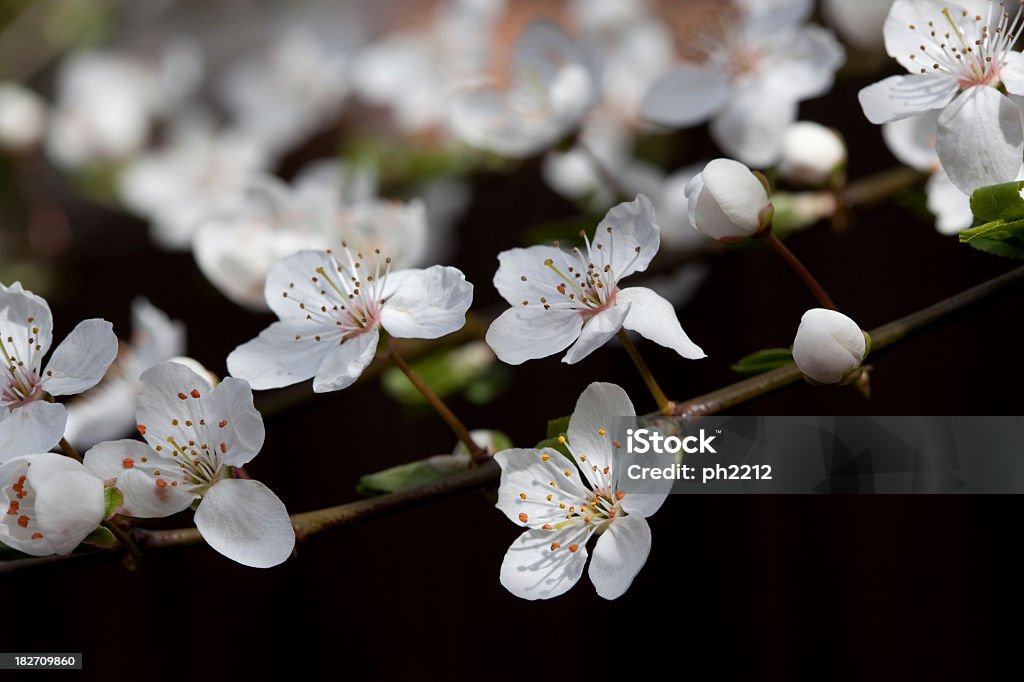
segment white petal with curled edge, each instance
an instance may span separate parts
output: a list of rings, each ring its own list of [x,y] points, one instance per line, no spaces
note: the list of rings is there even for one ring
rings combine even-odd
[[[90,319],[80,322],[64,340],[55,349],[44,373],[44,387],[50,394],[59,396],[78,394],[96,385],[101,380],[116,357],[118,350],[118,342],[111,323],[100,319]]]
[[[196,496],[180,487],[182,482],[176,462],[155,452],[145,444],[138,441],[126,439],[101,443],[90,449],[85,455],[85,468],[104,481],[116,479],[115,486],[122,494],[123,500],[119,513],[138,518],[162,518],[179,512],[189,507]],[[158,477],[164,481],[165,485],[157,484]]]
[[[500,295],[512,306],[521,306],[524,299],[535,304],[539,302],[540,297],[552,297],[556,292],[556,287],[565,281],[546,264],[547,260],[552,260],[554,266],[562,269],[565,253],[554,246],[536,245],[524,248],[515,248],[501,252],[498,257],[499,267],[494,277],[493,282]]]
[[[725,106],[734,91],[727,78],[716,70],[687,65],[679,68],[661,77],[651,85],[640,106],[641,116],[654,123],[667,126],[684,127],[694,126],[707,120]]]
[[[752,167],[767,167],[777,162],[781,154],[782,135],[787,126],[796,121],[797,105],[793,98],[782,97],[765,87],[743,89],[711,122],[710,130],[714,140],[728,155]]]
[[[545,310],[538,306],[527,307],[519,305],[508,309],[489,326],[485,339],[498,358],[507,364],[518,365],[528,360],[546,357],[562,351],[579,338],[584,317],[577,311],[565,309]]]
[[[579,337],[563,358],[562,362],[569,364],[574,364],[584,359],[611,339],[622,327],[624,321],[630,310],[630,303],[624,302],[612,306],[591,317],[582,327]]]
[[[942,167],[956,186],[967,195],[980,187],[1011,181],[1018,175],[1024,150],[1024,129],[1021,122],[1021,111],[1013,101],[995,89],[987,86],[974,86],[963,91],[938,117],[937,151]]]
[[[0,332],[8,345],[7,353],[16,356],[28,365],[28,360],[35,354],[44,355],[49,349],[52,342],[52,332],[53,328],[52,315],[46,300],[24,289],[18,281],[7,287],[0,283]],[[27,333],[16,333],[11,328],[14,324]],[[33,344],[28,343],[29,338],[33,338]],[[9,342],[6,337],[12,337]],[[40,346],[37,351],[34,346]]]
[[[524,527],[539,529],[546,524],[554,525],[565,519],[566,512],[559,505],[581,507],[585,502],[588,490],[583,486],[577,467],[561,453],[549,448],[541,449],[510,449],[497,453],[494,458],[501,468],[501,479],[496,507],[506,515],[512,522]]]
[[[891,76],[864,88],[857,95],[865,115],[871,123],[880,124],[904,118],[930,110],[943,108],[952,101],[959,88],[959,84],[955,79],[942,74],[911,74],[913,75]]]
[[[298,321],[274,322],[260,333],[258,337],[239,346],[229,354],[226,362],[231,375],[248,381],[254,390],[263,390],[284,387],[305,381],[313,377],[323,360],[331,351],[341,336],[334,330],[320,333],[321,341],[316,341],[317,331]]]
[[[68,554],[102,523],[104,508],[104,493],[102,480],[87,471],[81,469],[54,475],[48,478],[44,484],[32,486],[36,489],[35,512],[40,531],[56,554]],[[30,478],[35,467],[34,462],[29,469]]]
[[[528,600],[549,599],[563,594],[577,583],[583,572],[587,557],[586,541],[590,534],[589,529],[581,532],[578,526],[570,526],[560,531],[526,530],[511,545],[505,555],[500,570],[500,583],[515,596]],[[571,543],[577,546],[576,552],[569,549]]]
[[[228,452],[223,462],[230,466],[244,466],[262,449],[265,438],[265,428],[261,414],[254,406],[252,390],[248,382],[236,378],[228,377],[218,384],[210,396],[207,406],[208,412],[218,420],[218,431],[222,440],[228,443]],[[223,427],[219,426],[221,420],[228,421]]]
[[[6,407],[0,407],[0,462],[18,456],[48,451],[59,442],[65,431],[67,416],[65,407],[60,404],[37,400],[9,411]]]
[[[376,352],[380,334],[376,328],[367,332],[347,339],[338,345],[332,347],[331,351],[324,357],[314,377],[313,390],[317,393],[329,392],[343,389],[353,384],[372,361]]]
[[[198,530],[209,545],[224,556],[244,565],[257,568],[268,568],[284,562],[291,554],[295,541],[295,533],[284,504],[270,489],[258,481],[243,479],[221,479],[207,491],[197,509],[194,518]]]
[[[649,517],[658,511],[671,491],[674,483],[674,479],[662,478],[657,479],[643,475],[655,469],[664,470],[675,465],[675,455],[669,452],[651,450],[643,453],[631,452],[628,446],[618,451],[615,462],[614,481],[616,491],[625,493],[620,502],[622,508],[627,514]],[[644,424],[644,428],[656,429],[656,424],[652,425]]]
[[[617,300],[630,302],[631,306],[628,314],[623,323],[625,328],[639,333],[649,340],[676,351],[680,356],[690,359],[699,359],[707,356],[702,349],[692,342],[681,326],[672,304],[652,290],[642,287],[633,287],[620,290]]]
[[[407,270],[391,273],[385,282],[385,300],[380,315],[380,323],[393,337],[431,339],[438,338],[458,330],[465,324],[465,315],[472,302],[473,285],[467,281],[463,273],[456,268],[438,265],[422,270]]]
[[[586,456],[586,461],[580,461],[580,466],[594,489],[611,487],[617,458],[621,453],[621,447],[626,438],[626,430],[635,426],[635,409],[626,392],[616,384],[596,382],[590,384],[579,397],[569,421],[567,437],[573,452],[579,460]],[[614,447],[617,441],[620,447]]]
[[[621,203],[611,208],[596,228],[591,245],[596,249],[600,244],[607,254],[616,282],[636,272],[644,272],[660,248],[660,228],[656,222],[654,209],[651,201],[640,193],[633,201]]]
[[[611,600],[620,597],[627,591],[633,580],[645,563],[649,554],[651,545],[651,534],[647,520],[640,516],[630,515],[613,521],[608,529],[599,538],[595,547],[588,574],[600,597]]]

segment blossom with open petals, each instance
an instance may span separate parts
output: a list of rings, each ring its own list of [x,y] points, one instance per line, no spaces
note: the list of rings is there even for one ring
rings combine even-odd
[[[598,226],[592,240],[585,238],[585,249],[574,248],[567,252],[556,246],[535,246],[504,251],[499,256],[499,268],[493,281],[499,292],[512,307],[493,322],[486,335],[486,341],[502,361],[513,365],[548,356],[569,348],[562,362],[577,363],[624,329],[631,330],[690,359],[702,358],[706,355],[683,331],[672,304],[650,289],[643,287],[620,288],[620,281],[631,274],[644,271],[659,249],[660,233],[651,202],[640,194],[635,200],[612,208]]]
[[[587,544],[591,537],[598,536],[588,574],[600,597],[613,600],[624,594],[644,564],[651,548],[651,533],[646,519],[662,506],[672,482],[634,479],[627,474],[632,464],[663,468],[672,465],[672,454],[646,454],[642,463],[622,447],[626,430],[635,423],[635,410],[626,392],[615,384],[593,383],[580,395],[562,443],[573,456],[573,462],[554,449],[512,449],[499,452],[494,457],[502,469],[497,506],[514,523],[526,529],[507,551],[500,572],[501,583],[515,596],[530,600],[554,598],[569,590],[581,577],[588,555]]]
[[[268,274],[265,290],[267,304],[279,318],[256,338],[236,348],[226,359],[231,375],[246,379],[257,390],[285,387],[312,378],[315,393],[344,389],[356,381],[376,354],[381,328],[395,338],[438,338],[462,328],[472,297],[473,286],[457,268],[442,266],[391,271],[391,259],[376,252],[370,260],[343,244],[340,253],[306,250],[277,261]]]
[[[886,51],[911,73],[889,77],[860,91],[859,100],[869,121],[878,124],[900,119],[931,110],[941,110],[937,120],[936,151],[943,168],[953,183],[966,195],[983,186],[1011,181],[1019,171],[1024,150],[1024,133],[1019,106],[1007,95],[1024,95],[1024,56],[1012,49],[1024,20],[1022,10],[1010,15],[1003,2],[968,0],[959,4],[936,0],[896,0],[884,25]]]
[[[204,376],[177,362],[166,362],[144,371],[137,409],[138,431],[146,441],[123,440],[100,443],[85,453],[85,468],[111,483],[124,495],[120,513],[141,518],[169,516],[197,503],[194,519],[197,528],[211,548],[244,565],[263,568],[276,565],[287,559],[293,549],[295,536],[285,505],[266,485],[252,479],[230,478],[230,467],[243,467],[259,453],[266,435],[261,415],[254,407],[252,392],[247,382],[229,377],[213,388]]]
[[[16,456],[47,451],[58,443],[64,433],[67,416],[64,405],[46,400],[47,396],[61,396],[78,394],[94,386],[101,380],[117,354],[117,339],[109,322],[99,319],[81,321],[54,351],[45,369],[42,368],[42,358],[49,350],[53,340],[53,322],[50,308],[44,299],[24,289],[18,282],[9,287],[0,284],[0,354],[3,364],[0,374],[0,462]]]

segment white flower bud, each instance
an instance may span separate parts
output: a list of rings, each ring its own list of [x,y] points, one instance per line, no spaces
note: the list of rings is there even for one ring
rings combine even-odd
[[[844,383],[857,377],[859,368],[869,348],[867,336],[853,320],[839,312],[827,309],[818,308],[809,310],[802,317],[793,346],[793,358],[803,375],[811,381],[823,384]]]
[[[33,92],[16,83],[3,81],[0,85],[0,148],[9,151],[19,152],[37,145],[43,136],[46,120],[46,106],[41,98]]]
[[[847,158],[846,148],[842,137],[834,130],[813,122],[800,121],[790,125],[784,133],[782,145],[782,157],[777,169],[781,177],[792,184],[816,187],[823,187],[829,184],[845,163]]]
[[[738,241],[751,237],[771,225],[772,205],[769,200],[766,188],[761,179],[746,166],[734,160],[721,158],[713,160],[706,165],[703,171],[694,176],[687,185],[686,192],[690,222],[697,231],[709,237],[722,241]]]

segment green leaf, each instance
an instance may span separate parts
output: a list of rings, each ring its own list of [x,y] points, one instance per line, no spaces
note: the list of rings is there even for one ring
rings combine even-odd
[[[1011,221],[1024,218],[1024,199],[1021,195],[1021,190],[1024,186],[1024,181],[1017,181],[980,188],[973,193],[970,200],[971,209],[977,221],[984,223],[1000,220]]]
[[[104,488],[104,519],[108,519],[116,513],[123,503],[123,494],[116,488],[111,486]]]
[[[755,376],[793,362],[792,351],[788,348],[770,348],[757,351],[739,360],[732,368],[735,372],[747,376]]]
[[[570,415],[554,419],[548,421],[546,435],[547,438],[556,438],[560,435],[564,435],[567,431],[570,419]]]
[[[402,491],[439,480],[468,468],[470,461],[469,454],[440,455],[417,461],[406,463],[361,477],[357,486],[357,492],[369,496]]]
[[[992,221],[983,225],[960,232],[959,236],[960,242],[969,244],[972,248],[1005,257],[1024,258],[1024,219],[1009,221],[999,220]]]
[[[101,526],[88,535],[83,541],[84,544],[106,549],[112,548],[117,544],[117,540],[111,531]]]

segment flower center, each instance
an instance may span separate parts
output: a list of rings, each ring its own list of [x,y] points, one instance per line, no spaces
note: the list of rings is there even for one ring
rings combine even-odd
[[[17,407],[39,399],[43,396],[42,378],[39,372],[39,358],[37,354],[41,351],[41,346],[38,342],[39,326],[32,326],[35,318],[28,318],[25,335],[26,341],[24,345],[16,343],[13,335],[0,335],[0,355],[4,356],[4,373],[0,379],[0,406]]]
[[[918,51],[909,55],[910,60],[921,63],[920,73],[941,73],[956,79],[962,88],[980,85],[995,85],[999,81],[1001,69],[1016,40],[1024,16],[1020,9],[1013,15],[1005,11],[1005,2],[990,2],[988,16],[972,15],[964,9],[956,16],[946,8],[941,9],[942,19],[928,20],[926,26],[911,24],[907,27],[921,42]]]
[[[313,322],[321,329],[325,326],[333,326],[344,340],[364,333],[378,326],[384,301],[384,290],[386,279],[390,273],[392,261],[390,257],[382,258],[379,249],[375,249],[373,269],[364,266],[366,259],[362,253],[353,254],[349,249],[347,243],[343,242],[341,258],[336,258],[332,250],[327,251],[331,267],[318,266],[309,278],[319,295],[306,300],[295,288],[294,282],[289,284],[289,289],[283,292],[283,296],[296,303],[305,314],[306,320]],[[316,335],[313,340],[322,341],[322,335]],[[302,340],[301,335],[296,335],[296,341]]]
[[[569,252],[561,251],[560,264],[552,258],[546,259],[543,264],[557,276],[549,298],[541,295],[537,301],[546,311],[555,308],[576,310],[589,317],[613,306],[618,291],[617,282],[619,277],[614,268],[614,227],[606,227],[608,248],[596,237],[592,244],[584,232],[579,232],[585,243],[585,251],[575,246]],[[621,270],[627,271],[640,256],[641,249],[638,245],[634,250],[634,256]],[[532,303],[525,299],[521,304],[528,306]],[[521,275],[521,281],[528,281],[527,275]]]

